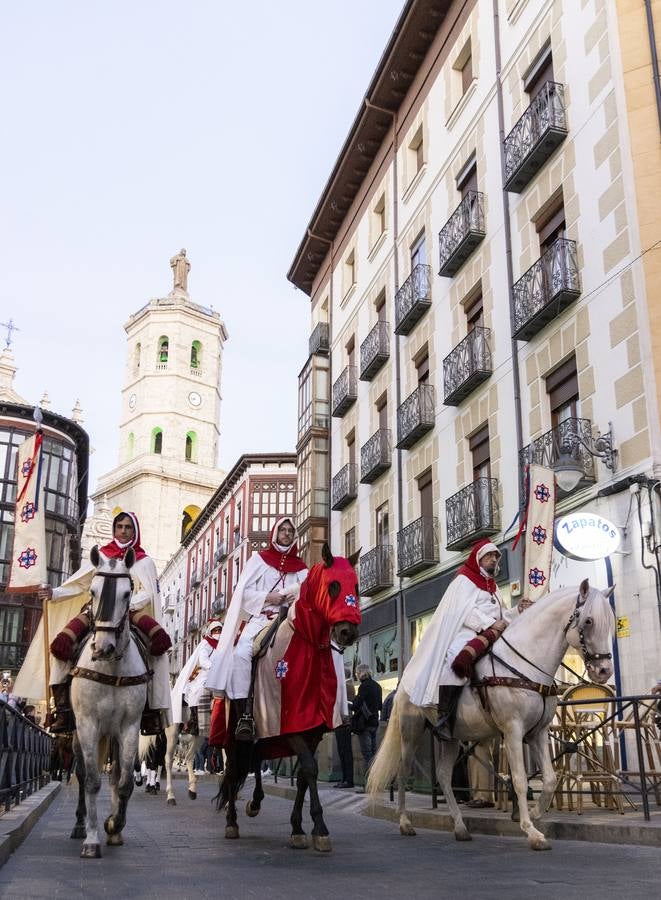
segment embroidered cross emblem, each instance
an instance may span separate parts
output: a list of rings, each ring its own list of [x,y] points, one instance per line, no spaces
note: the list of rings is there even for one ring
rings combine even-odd
[[[22,551],[18,558],[18,561],[21,568],[27,569],[36,564],[37,554],[34,548],[28,547]]]
[[[358,601],[355,595],[347,595],[345,598],[345,604],[350,607],[354,608],[358,606]]]
[[[24,477],[28,477],[32,471],[33,467],[33,463],[32,459],[26,459],[23,464],[21,469],[21,473]]]
[[[534,527],[532,534],[532,539],[536,544],[541,545],[546,542],[547,534],[547,530],[540,525]]]
[[[283,679],[286,677],[289,667],[288,662],[282,659],[277,662],[275,669],[275,674],[278,679]]]
[[[29,501],[22,508],[20,516],[23,523],[26,523],[33,519],[36,513],[34,503]]]
[[[548,502],[551,496],[549,488],[544,484],[538,484],[535,489],[534,494],[537,500],[544,503]]]
[[[543,571],[536,567],[533,567],[529,572],[529,582],[533,587],[538,587],[544,584],[546,580],[546,577]]]

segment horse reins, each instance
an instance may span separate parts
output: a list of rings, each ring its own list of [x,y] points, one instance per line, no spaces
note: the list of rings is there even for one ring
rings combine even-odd
[[[114,633],[116,641],[118,641],[124,629],[129,612],[130,606],[129,602],[119,622],[116,626],[108,625],[98,625],[92,604],[90,608],[90,623],[93,631]],[[130,583],[130,590],[132,594],[135,586],[129,573],[104,573],[97,572],[98,577],[114,579],[128,579]]]

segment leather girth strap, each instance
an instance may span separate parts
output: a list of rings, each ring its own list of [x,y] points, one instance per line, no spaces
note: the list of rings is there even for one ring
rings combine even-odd
[[[478,689],[496,686],[500,686],[523,689],[531,691],[545,697],[558,695],[558,689],[555,684],[545,685],[525,679],[505,676],[488,676],[478,681],[472,682],[470,686]]]
[[[82,667],[76,666],[71,671],[71,677],[79,677],[102,684],[116,687],[137,685],[145,683],[150,679],[153,674],[153,670],[149,670],[140,675],[128,676],[114,676]]]

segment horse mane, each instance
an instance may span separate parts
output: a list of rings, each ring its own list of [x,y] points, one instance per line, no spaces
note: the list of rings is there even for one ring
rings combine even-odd
[[[591,617],[595,626],[598,630],[609,628],[612,610],[608,601],[601,590],[590,585],[588,595],[584,603],[579,608],[579,617],[578,624],[582,625],[586,618]],[[576,600],[580,593],[580,585],[572,585],[559,588],[546,594],[532,605],[526,612],[526,617],[517,616],[509,627],[508,632],[512,633],[518,628],[523,627],[526,621],[530,621],[529,614],[535,615],[541,613],[554,603],[570,599]],[[602,598],[603,602],[598,602],[598,598]]]

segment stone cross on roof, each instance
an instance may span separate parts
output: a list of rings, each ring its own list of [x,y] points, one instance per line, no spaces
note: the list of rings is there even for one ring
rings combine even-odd
[[[13,322],[11,317],[7,323],[0,323],[0,327],[4,327],[7,331],[7,336],[5,339],[5,347],[8,348],[12,345],[12,332],[20,330]]]

